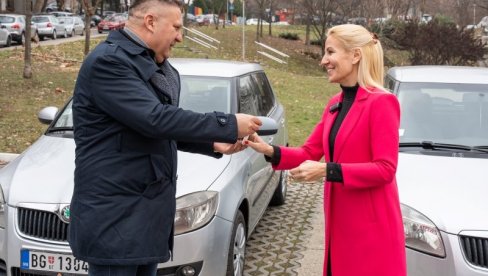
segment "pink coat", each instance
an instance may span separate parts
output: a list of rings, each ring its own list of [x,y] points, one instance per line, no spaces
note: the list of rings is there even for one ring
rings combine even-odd
[[[397,99],[393,94],[376,89],[371,92],[359,87],[354,103],[345,118],[337,134],[334,147],[334,161],[342,165],[343,183],[325,182],[324,211],[326,222],[325,241],[326,245],[323,276],[327,274],[327,255],[330,249],[332,276],[406,276],[405,241],[397,186],[395,176],[398,158],[400,107]],[[329,113],[330,106],[341,101],[341,93],[332,98],[326,107],[321,120],[317,125],[303,146],[295,148],[281,147],[281,162],[274,168],[280,170],[294,168],[306,160],[320,160],[323,156],[329,162],[329,133],[338,112]]]

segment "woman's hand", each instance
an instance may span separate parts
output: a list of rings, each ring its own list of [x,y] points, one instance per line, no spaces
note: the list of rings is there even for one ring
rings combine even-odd
[[[320,180],[327,175],[326,174],[327,163],[324,163],[315,161],[307,160],[301,164],[297,167],[289,171],[292,178],[297,181],[302,181],[311,182]]]
[[[235,142],[237,143],[232,144],[226,143],[214,142],[214,151],[217,152],[224,154],[228,154],[227,155],[239,152],[247,148],[247,145],[244,144],[240,141]]]
[[[270,157],[272,157],[274,153],[274,151],[273,147],[263,140],[257,133],[250,135],[246,141],[245,139],[242,143],[250,147],[256,151],[257,152],[262,153]]]

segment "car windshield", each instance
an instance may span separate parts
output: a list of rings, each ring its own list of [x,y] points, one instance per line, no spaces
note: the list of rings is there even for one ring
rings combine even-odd
[[[481,146],[488,145],[488,84],[457,84],[435,83],[400,83],[398,96],[401,107],[400,143],[430,141],[436,143],[440,143],[473,146]]]
[[[181,91],[179,107],[201,113],[217,111],[228,113],[231,111],[231,81],[227,78],[215,78],[191,76],[181,76],[182,81],[181,86]],[[73,128],[72,109],[72,102],[71,100],[48,132],[49,131],[61,128]]]
[[[36,23],[40,23],[49,22],[49,19],[46,17],[32,17],[32,21]]]
[[[0,16],[0,23],[13,23],[15,22],[15,18],[14,17],[4,16]]]

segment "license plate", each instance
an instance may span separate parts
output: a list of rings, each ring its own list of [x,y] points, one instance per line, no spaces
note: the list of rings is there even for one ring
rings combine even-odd
[[[42,271],[55,272],[62,273],[62,272],[86,275],[88,274],[88,265],[87,263],[76,258],[73,255],[38,251],[23,249],[21,252],[21,270],[35,270]]]

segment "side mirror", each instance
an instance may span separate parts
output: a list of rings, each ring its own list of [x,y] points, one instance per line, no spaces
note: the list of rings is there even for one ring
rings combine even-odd
[[[46,124],[49,125],[54,119],[58,111],[58,109],[57,107],[50,106],[43,108],[38,114],[38,119],[42,124]]]
[[[277,122],[273,119],[268,117],[262,116],[258,116],[262,123],[262,125],[258,131],[257,132],[258,135],[263,136],[271,135],[276,134],[278,130],[278,126]]]

